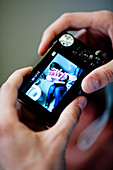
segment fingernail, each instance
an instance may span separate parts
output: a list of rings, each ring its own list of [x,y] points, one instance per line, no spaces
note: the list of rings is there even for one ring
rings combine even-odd
[[[81,111],[84,109],[87,103],[87,101],[86,97],[82,96],[78,97],[78,98],[76,102],[79,107],[80,107]]]
[[[98,88],[98,81],[94,78],[92,77],[91,79],[90,77],[87,83],[87,86],[88,90],[90,93],[96,91]]]

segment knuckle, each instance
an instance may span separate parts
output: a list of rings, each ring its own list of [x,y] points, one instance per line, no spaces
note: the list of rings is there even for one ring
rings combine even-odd
[[[109,68],[107,67],[103,67],[99,69],[98,72],[94,72],[93,75],[93,77],[97,80],[98,84],[98,87],[102,87],[107,85],[113,81],[113,72],[109,66]]]
[[[105,14],[107,14],[111,13],[111,12],[107,10],[103,10],[101,11]]]
[[[104,11],[100,12],[100,17],[106,18],[104,19],[107,21],[109,25],[113,24],[113,12],[106,10],[102,10]]]
[[[109,22],[113,24],[113,13],[110,11],[105,11],[104,13],[106,17],[107,17]]]
[[[67,114],[67,119],[73,123],[74,124],[75,124],[79,121],[81,110],[81,109],[77,104],[74,109],[76,110],[70,109],[70,111],[68,113],[70,114]]]
[[[113,72],[110,68],[106,68],[105,71],[103,68],[103,73],[105,76],[107,84],[111,83],[113,80]]]
[[[102,78],[100,77],[102,77],[99,72],[95,72],[94,71],[93,76],[90,77],[94,77],[97,81],[98,83],[98,87],[101,87],[102,85]]]
[[[19,70],[14,71],[13,75],[17,76],[21,75],[21,73],[22,69],[17,69]]]
[[[109,17],[113,16],[113,13],[111,11],[107,10],[103,10],[99,12],[101,13],[99,14]]]
[[[65,19],[70,17],[71,13],[70,13],[66,12],[68,13],[63,13],[61,16],[61,18]]]
[[[101,23],[106,23],[105,28],[109,29],[109,26],[110,28],[113,23],[113,12],[106,10],[101,10],[103,11],[96,12],[96,13],[98,17],[96,18],[98,18],[100,23],[103,22]],[[101,20],[100,21],[100,19],[101,19]],[[98,21],[98,20],[97,19],[97,21]]]
[[[18,74],[20,72],[20,68],[19,70],[15,70],[13,74]]]
[[[48,31],[48,28],[44,30],[42,37],[44,37],[44,34],[45,36]]]
[[[65,13],[63,14],[62,14],[60,18],[67,24],[69,23],[72,15],[72,13]]]

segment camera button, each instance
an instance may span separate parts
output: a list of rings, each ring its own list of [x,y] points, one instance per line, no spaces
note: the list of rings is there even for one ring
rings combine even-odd
[[[72,53],[73,55],[77,55],[77,51],[74,51],[73,49]]]
[[[95,67],[95,64],[94,63],[90,63],[90,66]]]

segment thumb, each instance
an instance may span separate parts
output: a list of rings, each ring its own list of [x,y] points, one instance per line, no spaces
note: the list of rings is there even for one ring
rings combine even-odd
[[[61,133],[61,135],[64,139],[68,139],[68,138],[71,134],[75,127],[79,119],[81,111],[83,110],[86,105],[87,101],[86,97],[80,96],[78,97],[74,100],[65,108],[60,117],[58,121],[55,126],[56,129],[59,134]]]
[[[82,83],[82,87],[83,91],[87,93],[91,93],[104,87],[110,83],[113,82],[113,60],[110,61],[110,62],[96,69],[89,74],[83,79]]]

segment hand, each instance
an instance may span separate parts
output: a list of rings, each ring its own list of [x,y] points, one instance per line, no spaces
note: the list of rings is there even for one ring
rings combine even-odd
[[[51,128],[45,131],[35,132],[26,126],[26,125],[18,120],[23,117],[23,113],[19,114],[19,118],[17,111],[18,110],[17,105],[17,94],[19,86],[22,82],[23,78],[32,68],[26,68],[17,71],[11,75],[4,85],[0,88],[0,169],[11,170],[15,170],[19,169],[23,170],[28,169],[32,170],[39,169],[44,170],[55,169],[63,169],[65,163],[64,158],[65,149],[67,145],[69,138],[72,132],[78,121],[79,116],[81,111],[82,111],[86,104],[86,98],[81,96],[77,98],[68,106],[66,108],[61,115],[57,123]],[[30,115],[32,120],[36,118]]]
[[[25,108],[21,103],[17,102],[16,107],[17,113],[19,120],[23,123],[28,127],[34,131],[38,131],[45,130],[48,128],[43,124],[45,123],[41,123],[43,122],[35,115],[37,114],[34,114]]]
[[[45,30],[42,39],[38,52],[42,56],[47,49],[51,41],[59,34],[63,31],[66,30],[82,30],[75,36],[79,39],[85,43],[93,49],[96,50],[100,49],[105,50],[107,44],[108,46],[112,44],[112,50],[113,48],[113,13],[109,11],[101,11],[97,12],[92,12],[86,13],[88,12],[74,13],[68,13],[64,14],[51,25]],[[82,88],[86,93],[90,93],[95,91],[103,87],[104,87],[110,83],[113,82],[113,60],[108,63],[96,69],[87,76],[85,78],[82,83]],[[110,39],[111,43],[108,44],[108,43]]]
[[[47,129],[46,127],[35,114],[32,113],[24,107],[21,103],[17,101],[16,106],[16,108],[19,120],[22,122],[31,129],[35,131],[38,131]],[[28,72],[25,72],[26,74],[33,69],[31,68],[33,67],[29,67],[29,69],[28,67],[26,71]]]

